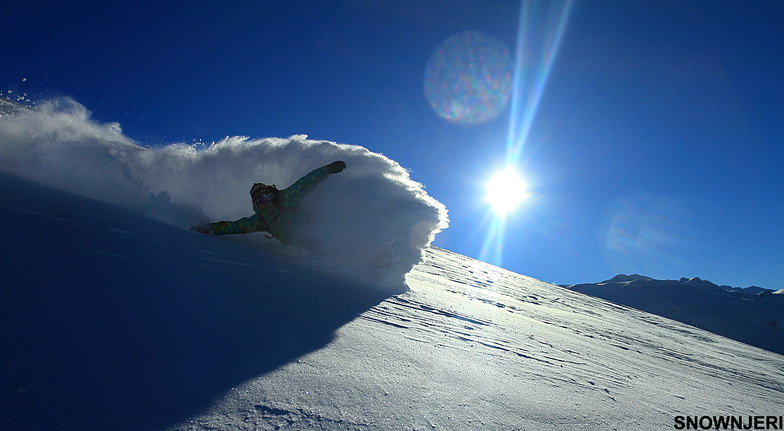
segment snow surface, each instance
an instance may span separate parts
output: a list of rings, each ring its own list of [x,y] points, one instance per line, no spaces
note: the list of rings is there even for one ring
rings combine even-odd
[[[426,247],[423,261],[407,275],[407,284],[379,286],[324,272],[320,256],[292,255],[197,234],[100,201],[88,199],[0,174],[0,217],[6,226],[0,260],[3,277],[0,316],[0,430],[219,430],[326,429],[330,430],[403,429],[671,430],[675,415],[778,415],[784,399],[784,357],[669,320],[522,276],[443,250]]]
[[[19,176],[63,190],[127,207],[171,224],[184,227],[208,221],[233,220],[253,214],[249,193],[252,183],[262,182],[284,188],[311,170],[337,160],[345,161],[348,167],[344,172],[327,178],[300,204],[313,221],[299,230],[310,245],[309,252],[327,257],[337,267],[356,278],[381,283],[399,284],[405,275],[421,258],[421,250],[448,224],[446,208],[427,194],[397,162],[359,146],[309,140],[303,135],[288,138],[250,139],[246,137],[229,137],[212,144],[174,144],[152,148],[142,147],[123,134],[119,123],[97,123],[85,107],[70,99],[65,98],[36,104],[36,109],[12,109],[14,114],[0,119],[0,171]],[[275,247],[275,243],[258,234],[236,239],[260,247]]]

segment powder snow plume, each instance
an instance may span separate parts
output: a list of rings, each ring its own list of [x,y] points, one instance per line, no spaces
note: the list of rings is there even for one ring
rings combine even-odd
[[[324,180],[301,204],[312,221],[301,229],[310,244],[307,250],[293,251],[259,234],[217,238],[280,251],[311,254],[320,258],[329,268],[356,279],[382,284],[401,283],[405,274],[421,259],[423,250],[448,223],[446,208],[423,190],[398,163],[363,147],[308,139],[303,135],[286,138],[250,139],[246,137],[228,137],[210,146],[175,143],[158,147],[143,147],[124,135],[118,123],[100,124],[90,118],[90,111],[70,98],[38,103],[36,110],[22,110],[0,120],[0,171],[32,180],[49,186],[122,206],[183,228],[206,221],[233,220],[253,214],[248,190],[255,181],[285,188],[313,169],[337,160],[346,161],[347,170]]]

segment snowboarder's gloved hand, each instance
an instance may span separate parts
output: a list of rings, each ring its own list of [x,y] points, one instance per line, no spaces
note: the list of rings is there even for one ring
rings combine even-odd
[[[336,161],[326,166],[329,173],[332,174],[338,173],[343,171],[346,167],[346,166],[345,162],[341,161]]]

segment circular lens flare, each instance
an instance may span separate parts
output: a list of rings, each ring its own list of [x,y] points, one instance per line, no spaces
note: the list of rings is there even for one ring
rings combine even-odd
[[[439,115],[449,121],[470,125],[485,123],[497,117],[509,103],[512,89],[514,68],[509,52],[504,44],[491,36],[479,32],[465,31],[451,37],[438,46],[431,55],[426,65],[424,80],[424,90],[426,98]]]
[[[495,174],[491,180],[487,183],[486,190],[486,200],[491,206],[496,215],[503,217],[507,215],[511,212],[519,205],[526,200],[529,195],[525,181],[514,170],[506,169]]]

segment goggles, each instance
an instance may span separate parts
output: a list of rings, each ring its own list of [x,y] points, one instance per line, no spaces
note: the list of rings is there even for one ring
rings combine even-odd
[[[270,192],[259,195],[257,196],[256,196],[255,200],[256,204],[260,206],[270,203],[274,200],[274,194]]]

